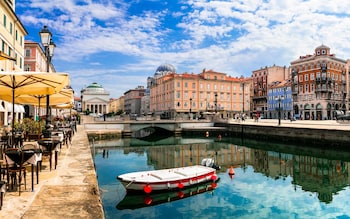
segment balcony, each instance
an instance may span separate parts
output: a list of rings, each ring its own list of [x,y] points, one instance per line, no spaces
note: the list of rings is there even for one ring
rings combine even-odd
[[[323,88],[325,87],[321,88],[323,87],[319,88],[316,88],[315,91],[318,92],[327,92],[332,93],[333,91],[334,90],[330,87]]]
[[[334,82],[334,80],[332,78],[328,77],[317,77],[315,80],[316,84],[320,84],[329,83],[329,84]]]

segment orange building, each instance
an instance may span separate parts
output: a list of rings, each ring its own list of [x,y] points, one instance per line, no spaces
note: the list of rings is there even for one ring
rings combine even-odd
[[[291,62],[293,89],[294,114],[297,115],[299,114],[302,119],[311,120],[334,119],[337,114],[345,114],[347,107],[347,95],[348,91],[347,82],[349,65],[346,60],[341,59],[330,53],[330,48],[324,45],[321,45],[315,49],[315,53],[312,55],[301,56],[296,60]]]
[[[240,78],[227,76],[225,73],[216,72],[212,70],[204,70],[200,74],[186,73],[178,74],[174,72],[165,74],[154,78],[154,81],[150,87],[150,111],[156,114],[164,116],[168,118],[200,118],[207,114],[219,113],[221,118],[233,118],[236,113],[244,113],[249,114],[250,110],[250,86],[251,82],[250,78]]]
[[[25,52],[24,67],[24,71],[45,72],[47,72],[47,59],[43,50],[39,43],[31,41],[26,40],[24,48]],[[49,72],[56,72],[53,64],[51,63],[50,62]]]

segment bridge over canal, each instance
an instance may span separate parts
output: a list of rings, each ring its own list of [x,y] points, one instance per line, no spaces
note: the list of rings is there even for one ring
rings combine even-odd
[[[84,122],[84,127],[87,132],[96,132],[94,133],[103,132],[110,132],[121,133],[122,136],[131,136],[132,133],[135,133],[141,130],[148,129],[150,128],[168,130],[166,131],[172,132],[176,135],[181,133],[183,129],[210,129],[214,128],[214,122],[207,120],[197,121],[199,120],[143,120],[139,121],[133,120],[118,120],[114,121],[96,121]]]

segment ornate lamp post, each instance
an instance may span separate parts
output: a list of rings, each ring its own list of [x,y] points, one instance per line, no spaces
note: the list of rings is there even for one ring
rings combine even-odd
[[[285,99],[284,98],[284,96],[280,97],[277,98],[276,96],[276,98],[278,102],[278,125],[281,125],[281,100]]]
[[[215,113],[217,113],[217,96],[218,96],[216,92],[215,94],[215,98],[214,102],[215,106]]]
[[[190,113],[189,117],[191,120],[192,108],[192,98],[190,98],[190,104],[189,115]]]
[[[47,27],[48,26],[44,26],[42,30],[39,33],[41,39],[41,43],[44,48],[44,51],[46,59],[46,71],[49,72],[50,72],[51,59],[52,59],[56,45],[53,43],[52,38],[52,34]],[[46,131],[45,129],[44,137],[50,137],[49,124],[51,123],[49,109],[50,96],[48,94],[46,97],[46,112],[45,125]]]
[[[244,110],[245,105],[244,107],[245,103],[245,98],[244,100],[245,96],[245,84],[246,83],[242,82],[242,96],[243,94],[242,101],[243,102],[242,109],[242,113],[244,113],[245,108]]]

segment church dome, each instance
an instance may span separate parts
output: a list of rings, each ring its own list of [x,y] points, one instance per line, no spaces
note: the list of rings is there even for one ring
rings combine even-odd
[[[90,94],[96,93],[97,94],[107,94],[110,92],[104,91],[106,90],[102,87],[103,86],[95,82],[94,82],[88,86],[81,91],[81,93]]]
[[[160,65],[157,69],[155,73],[155,77],[160,76],[162,76],[169,73],[176,73],[176,70],[174,66],[170,64],[164,64]]]
[[[99,83],[93,82],[92,84],[87,87],[88,88],[103,88],[102,85],[97,84]]]

